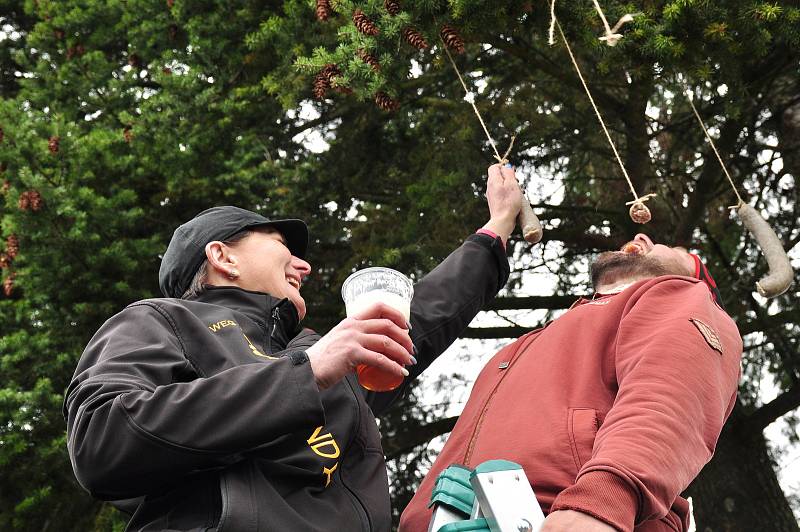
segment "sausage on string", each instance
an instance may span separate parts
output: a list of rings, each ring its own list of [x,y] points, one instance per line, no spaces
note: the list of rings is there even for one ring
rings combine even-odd
[[[743,224],[752,234],[767,261],[769,269],[767,274],[755,283],[758,293],[765,298],[771,298],[782,294],[787,291],[793,280],[793,270],[788,256],[784,249],[780,240],[772,228],[753,207],[745,203],[741,202],[735,209]]]
[[[685,93],[690,106],[710,145],[738,200],[738,205],[734,207],[743,224],[753,235],[767,261],[769,269],[769,273],[756,283],[756,288],[759,294],[767,299],[783,294],[789,287],[793,278],[793,272],[789,258],[775,232],[756,210],[744,201],[736,188],[724,162],[697,109],[693,102],[693,92],[686,87]]]

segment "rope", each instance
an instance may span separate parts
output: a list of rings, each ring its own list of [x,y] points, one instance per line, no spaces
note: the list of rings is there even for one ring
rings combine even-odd
[[[610,27],[602,9],[597,0],[593,0],[594,6],[602,21],[605,29],[605,36],[599,38],[599,40],[604,41],[610,46],[615,46],[623,36],[623,35],[618,32],[623,25],[634,20],[633,15],[629,13],[620,18],[613,28]]]
[[[446,45],[440,35],[440,39],[443,48],[452,66],[456,73],[465,93],[464,99],[470,104],[481,125],[486,136],[494,152],[494,156],[500,164],[504,164],[508,163],[507,157],[512,149],[516,136],[512,136],[510,144],[504,155],[501,157],[496,145],[487,128],[481,114],[476,106],[474,94],[470,91],[465,82],[460,71],[452,57]]]
[[[623,25],[634,20],[634,15],[629,13],[622,16],[612,28],[609,24],[601,7],[597,0],[592,0],[595,8],[602,21],[605,31],[605,35],[599,38],[600,41],[604,41],[609,46],[614,46],[622,39],[623,35],[618,32]],[[555,45],[554,31],[556,23],[555,6],[555,0],[550,0],[550,22],[548,34],[548,42],[550,46]]]
[[[593,4],[601,19],[605,28],[606,37],[610,37],[613,33],[609,25],[602,9],[597,0],[593,0]]]
[[[716,147],[714,142],[707,129],[693,102],[693,94],[690,89],[685,88],[685,93],[694,114],[714,152],[720,165],[730,184],[739,202],[739,205],[730,208],[735,208],[743,204],[744,202],[737,189]]]
[[[637,193],[627,172],[619,154],[595,102],[566,38],[560,25],[555,18],[554,22],[557,27],[571,60],[586,93],[614,154],[619,165],[634,197],[633,201],[626,204],[641,203],[655,196],[655,194],[650,194],[640,197]]]
[[[550,46],[555,44],[554,32],[556,20],[555,11],[555,0],[551,0],[550,7],[550,21],[548,42]]]

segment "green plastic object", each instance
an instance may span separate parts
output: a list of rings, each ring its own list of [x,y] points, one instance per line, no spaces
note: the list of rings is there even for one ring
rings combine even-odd
[[[445,525],[439,528],[438,532],[491,532],[486,519],[484,518],[479,518],[477,519],[469,520],[451,523]]]
[[[471,473],[470,479],[479,474],[503,471],[516,470],[523,470],[522,466],[514,462],[506,460],[499,459],[497,460],[492,460],[486,461],[477,466]]]
[[[465,517],[470,515],[475,497],[474,493],[469,480],[472,470],[459,465],[451,465],[439,475],[432,492],[429,508],[435,504],[440,504],[445,505],[452,509],[462,513]]]

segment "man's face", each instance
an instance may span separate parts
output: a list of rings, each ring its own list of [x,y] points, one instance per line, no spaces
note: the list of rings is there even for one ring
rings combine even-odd
[[[307,312],[304,300],[300,293],[300,288],[303,278],[311,273],[311,266],[305,261],[292,255],[282,234],[273,228],[256,228],[252,234],[241,240],[230,245],[232,257],[236,259],[239,276],[237,284],[243,289],[267,293],[277,298],[288,298],[294,305],[301,320]]]
[[[677,275],[693,276],[695,268],[694,260],[684,247],[670,247],[660,244],[654,244],[648,236],[640,233],[635,236],[634,240],[627,243],[618,251],[601,253],[591,266],[592,280],[595,289],[601,286],[608,286],[618,283],[630,282],[646,278],[672,274]]]

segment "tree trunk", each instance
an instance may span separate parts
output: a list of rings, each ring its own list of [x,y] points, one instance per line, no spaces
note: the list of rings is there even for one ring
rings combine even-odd
[[[762,431],[752,434],[743,423],[730,423],[726,427],[717,445],[714,457],[688,489],[687,494],[693,498],[694,513],[697,532],[724,532],[753,531],[796,532],[800,529],[777,479],[773,462]]]

